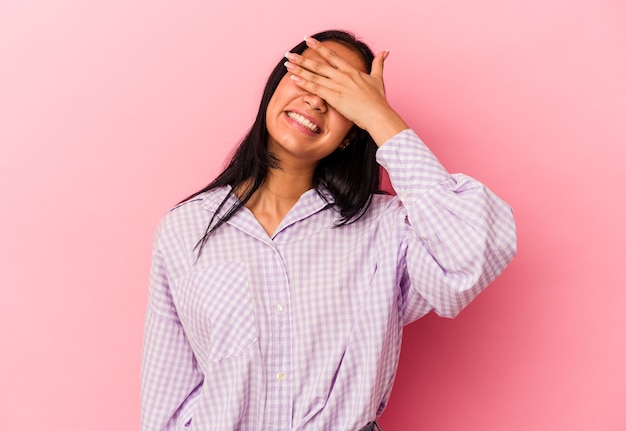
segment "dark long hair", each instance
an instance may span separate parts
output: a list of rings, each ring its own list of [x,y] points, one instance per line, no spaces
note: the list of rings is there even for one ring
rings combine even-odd
[[[219,205],[197,246],[200,252],[210,235],[245,205],[264,182],[270,168],[278,168],[277,159],[267,150],[268,134],[266,123],[266,113],[269,102],[286,71],[283,57],[272,71],[266,84],[255,121],[249,131],[233,154],[227,167],[207,186],[183,200],[182,203],[204,192],[228,185],[232,187],[230,192]],[[327,200],[322,192],[325,188],[332,196],[334,202],[329,202],[330,206],[337,210],[341,216],[335,226],[339,226],[357,221],[369,207],[373,194],[379,192],[380,170],[375,158],[377,147],[370,135],[364,130],[354,126],[349,133],[351,144],[344,149],[335,151],[320,161],[313,175],[313,186],[322,197]],[[329,30],[312,35],[319,41],[332,41],[340,43],[356,52],[363,58],[367,72],[371,72],[371,66],[374,56],[370,48],[364,43],[356,39],[352,33],[338,30]],[[237,202],[228,208],[223,207],[235,191],[241,194]],[[289,51],[301,54],[307,49],[306,42],[301,42]]]

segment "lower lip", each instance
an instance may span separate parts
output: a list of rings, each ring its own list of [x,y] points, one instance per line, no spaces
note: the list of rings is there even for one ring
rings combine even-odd
[[[300,131],[309,136],[316,136],[319,134],[312,131],[308,128],[296,121],[291,118],[285,113],[285,117],[289,123],[299,130]]]

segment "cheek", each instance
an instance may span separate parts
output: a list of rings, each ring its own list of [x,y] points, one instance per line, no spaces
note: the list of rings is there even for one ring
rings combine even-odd
[[[277,109],[278,101],[278,96],[276,92],[275,92],[273,96],[271,97],[269,101],[266,109],[266,113],[269,114]]]
[[[270,104],[272,101],[283,100],[290,98],[297,91],[297,87],[294,81],[290,79],[288,74],[283,76],[283,77],[276,88],[270,100]]]
[[[276,93],[270,100],[267,106],[266,113],[266,119],[265,117],[266,126],[269,130],[273,128],[272,126],[276,123],[277,119],[282,111],[280,99]]]
[[[266,117],[268,120],[271,116],[275,116],[281,113],[290,98],[293,97],[294,90],[291,86],[295,85],[291,79],[286,74],[280,82],[269,101],[266,111]]]
[[[333,119],[334,125],[333,129],[335,130],[338,135],[340,135],[342,140],[347,135],[354,125],[355,124],[338,113],[336,113],[336,118]]]

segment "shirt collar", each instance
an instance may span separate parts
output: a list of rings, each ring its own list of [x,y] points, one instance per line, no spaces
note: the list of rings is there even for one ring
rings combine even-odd
[[[323,185],[319,190],[311,189],[302,194],[300,198],[284,218],[274,233],[274,237],[282,230],[293,224],[310,216],[332,205],[335,201],[333,195]],[[219,213],[224,214],[227,209],[238,202],[238,199],[232,191],[232,187],[228,185],[207,192],[203,198],[202,207],[206,210],[212,212],[216,212],[220,204],[227,199]],[[241,214],[236,214],[227,221],[228,224],[234,225],[247,231],[256,231],[247,215]],[[243,208],[239,212],[249,212]],[[251,212],[249,216],[253,217]]]
[[[326,187],[320,185],[319,190],[311,189],[302,194],[300,198],[294,207],[302,205],[305,212],[312,211],[318,211],[324,207],[334,204],[335,200],[334,197]],[[217,208],[224,200],[228,195],[228,199],[223,206],[227,208],[238,202],[238,199],[232,191],[232,187],[229,185],[211,190],[206,193],[203,199],[202,207],[209,211],[214,212]]]
[[[215,189],[208,191],[203,200],[202,207],[208,211],[215,212],[219,206],[224,200],[228,195],[228,200],[224,204],[222,209],[227,208],[237,203],[238,199],[232,191],[232,187],[230,185],[226,185],[226,186]]]

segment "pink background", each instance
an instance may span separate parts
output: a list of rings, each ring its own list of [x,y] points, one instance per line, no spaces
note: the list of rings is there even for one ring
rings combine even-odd
[[[436,0],[321,0],[307,3],[272,0],[240,2],[160,1],[0,0],[0,320],[0,430],[137,430],[140,355],[151,241],[157,222],[170,206],[208,182],[217,172],[225,156],[251,124],[266,76],[284,51],[307,34],[333,27],[352,29],[378,50],[390,48],[385,77],[390,101],[452,171],[463,171],[485,182],[515,208],[519,231],[519,255],[500,279],[454,321],[429,316],[407,328],[398,379],[382,424],[384,430],[626,430],[626,290],[618,275],[626,262],[626,194],[623,188],[626,135],[626,3],[622,0]]]

